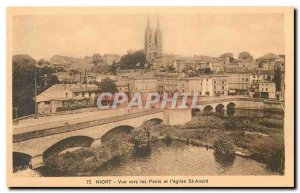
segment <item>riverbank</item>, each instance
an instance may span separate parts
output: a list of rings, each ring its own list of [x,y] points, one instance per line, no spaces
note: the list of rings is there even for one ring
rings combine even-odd
[[[215,141],[222,136],[226,136],[234,141],[234,149],[235,155],[252,159],[268,165],[266,166],[273,171],[283,173],[284,171],[284,140],[283,119],[275,119],[268,117],[227,117],[212,113],[207,114],[202,114],[194,117],[191,121],[184,125],[176,126],[167,126],[161,125],[148,127],[149,131],[150,131],[152,140],[166,139],[167,140],[178,140],[197,146],[212,148]]]

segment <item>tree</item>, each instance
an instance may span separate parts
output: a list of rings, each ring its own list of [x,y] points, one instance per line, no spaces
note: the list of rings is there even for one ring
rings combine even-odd
[[[34,89],[35,81],[35,73],[36,71],[37,90],[37,94],[42,92],[51,86],[59,83],[57,76],[53,75],[55,70],[46,66],[47,67],[40,68],[35,66],[36,60],[28,55],[15,55],[12,59],[12,69],[13,73],[12,75],[13,81],[12,79],[13,97],[13,109],[17,108],[18,112],[18,116],[23,116],[35,113],[34,112],[34,97],[35,87]],[[15,117],[15,112],[14,115]]]
[[[233,58],[233,54],[231,53],[225,53],[221,55],[220,58]]]
[[[221,55],[220,58],[224,58],[229,60],[229,62],[234,62],[235,60],[232,53],[225,53]]]
[[[98,65],[99,63],[103,62],[103,60],[100,54],[95,53],[94,55],[93,53],[92,60],[93,58],[93,63],[94,65]]]
[[[34,112],[34,81],[35,65],[36,61],[31,57],[28,55],[15,55],[12,59],[12,76],[13,102],[13,109],[17,108],[18,112],[18,116],[22,116],[35,113]],[[15,115],[15,113],[12,114]]]
[[[121,66],[120,65],[115,63],[114,62],[111,66],[110,70],[108,70],[114,74],[116,74],[117,69]]]
[[[204,70],[204,74],[212,74],[212,72],[210,68],[205,68]]]
[[[242,52],[240,53],[239,54],[238,59],[243,60],[253,60],[253,56],[248,52]]]
[[[273,82],[275,82],[276,87],[276,91],[281,91],[282,77],[281,71],[281,67],[279,66],[278,65],[275,69],[274,73],[274,77]]]
[[[39,59],[41,60],[38,60],[37,64],[40,66],[42,66],[44,63],[44,59]]]
[[[145,55],[143,50],[138,50],[140,51],[132,52],[128,52],[127,54],[122,56],[120,60],[121,69],[132,69],[138,68],[142,68],[146,67],[144,66],[146,62]],[[139,66],[136,65],[139,64]]]
[[[104,79],[97,85],[100,87],[100,88],[102,92],[108,92],[113,94],[118,92],[117,86],[116,85],[113,80],[112,80],[108,78]]]

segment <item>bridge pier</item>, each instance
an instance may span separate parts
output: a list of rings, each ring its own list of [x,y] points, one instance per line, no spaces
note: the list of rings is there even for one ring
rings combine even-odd
[[[34,169],[36,169],[40,167],[44,166],[43,156],[41,155],[37,155],[39,156],[32,157],[30,162],[29,164],[29,168]]]
[[[224,116],[227,116],[227,108],[222,109],[224,110]]]
[[[92,142],[91,147],[92,147],[96,148],[101,146],[101,138],[97,139],[96,139]]]
[[[182,125],[188,122],[192,119],[192,116],[191,109],[187,109],[189,108],[185,109],[165,109],[164,112],[164,117],[163,124],[168,125]]]

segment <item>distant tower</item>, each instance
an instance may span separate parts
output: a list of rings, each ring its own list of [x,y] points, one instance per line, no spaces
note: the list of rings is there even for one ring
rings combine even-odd
[[[163,46],[162,33],[160,28],[160,24],[159,17],[157,19],[157,27],[154,39],[154,43],[156,47],[156,55],[158,56],[162,56],[163,54]]]
[[[161,33],[159,18],[157,20],[157,28],[154,34],[153,33],[153,32],[150,25],[150,21],[149,14],[148,15],[147,24],[145,34],[144,50],[146,59],[146,61],[151,64],[156,57],[161,57],[163,54],[163,46],[162,31]]]

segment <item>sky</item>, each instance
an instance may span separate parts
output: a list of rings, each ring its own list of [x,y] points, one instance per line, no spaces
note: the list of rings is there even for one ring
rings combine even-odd
[[[95,53],[104,54],[126,54],[128,50],[139,50],[144,48],[144,36],[147,20],[147,12],[144,14],[136,14],[76,15],[18,15],[13,17],[13,54],[28,54],[36,59],[48,59],[54,55],[62,55],[78,57],[90,56]],[[216,57],[226,52],[233,53],[236,58],[239,52],[248,51],[256,58],[268,53],[284,54],[284,15],[271,13],[267,14],[230,14],[226,13],[220,14],[194,14],[159,14],[161,28],[163,35],[164,53],[168,54],[191,55],[205,55]],[[157,14],[150,14],[150,21],[152,29],[156,30]]]

